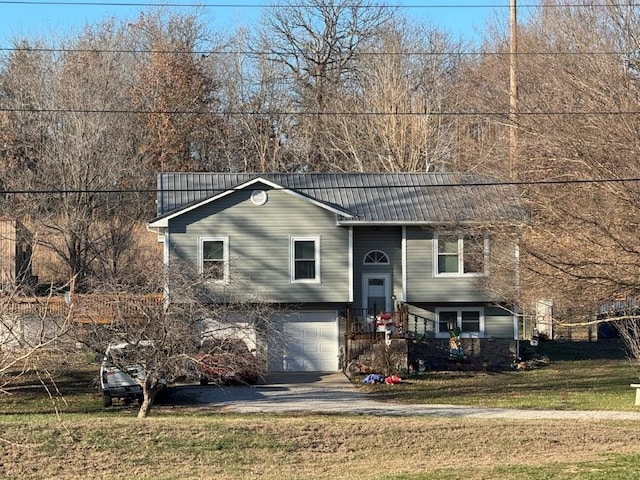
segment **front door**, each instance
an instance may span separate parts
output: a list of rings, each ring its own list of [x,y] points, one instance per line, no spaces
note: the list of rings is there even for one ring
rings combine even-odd
[[[376,315],[382,311],[392,311],[391,298],[391,280],[389,274],[364,274],[362,283],[363,285],[363,307],[369,314]]]

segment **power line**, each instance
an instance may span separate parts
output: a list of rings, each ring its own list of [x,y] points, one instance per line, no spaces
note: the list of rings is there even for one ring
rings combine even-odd
[[[177,7],[186,8],[248,8],[273,9],[284,8],[303,8],[307,6],[303,4],[287,3],[258,4],[254,3],[241,4],[219,3],[211,3],[207,4],[191,3],[157,2],[152,3],[130,2],[106,2],[39,0],[0,0],[0,5],[61,6],[85,6],[160,7],[173,8]],[[231,51],[223,50],[154,50],[100,49],[32,47],[0,47],[0,51],[13,52],[26,52],[24,51],[59,53],[128,53],[137,54],[144,53],[161,54],[226,55],[253,55],[266,56],[275,54],[275,52],[242,50]],[[388,4],[380,3],[368,5],[357,5],[362,9],[389,7],[401,9],[508,9],[510,5],[500,4],[474,4],[470,3],[450,4],[417,4],[393,6]],[[384,56],[388,55],[433,56],[450,56],[509,55],[509,52],[496,52],[476,51],[458,52],[454,51],[436,52],[412,51],[408,52],[358,52],[358,55]],[[606,56],[631,55],[637,52],[631,51],[583,51],[569,52],[547,51],[520,51],[515,54],[521,56],[543,56],[583,55]],[[586,4],[582,3],[542,5],[538,3],[519,4],[519,9],[544,8],[593,8],[610,6],[610,4]],[[640,7],[640,2],[616,3],[617,7]]]
[[[304,7],[308,5],[284,2],[266,4],[254,3],[239,4],[231,3],[186,3],[164,2],[114,2],[106,1],[100,2],[78,1],[40,0],[0,0],[0,4],[14,5],[45,6],[107,6],[169,8],[276,8],[299,8]],[[449,3],[427,4],[392,5],[384,3],[377,3],[366,5],[356,5],[360,8],[434,9],[508,9],[510,5],[502,3],[488,4],[466,3],[453,4]],[[519,4],[518,7],[523,9],[538,8],[573,8],[588,7],[592,8],[614,6],[610,3],[597,4],[593,3],[551,4],[541,5],[537,3],[529,3],[527,4]],[[640,2],[631,2],[625,3],[616,3],[615,6],[626,7],[633,7],[640,6]]]
[[[232,111],[174,110],[149,110],[113,109],[29,108],[20,108],[0,107],[0,112],[17,113],[41,113],[64,114],[72,113],[83,114],[123,114],[146,115],[209,115],[232,116],[396,116],[400,117],[415,116],[483,116],[508,117],[508,111],[425,111],[405,112],[401,111],[391,112],[379,112],[367,111],[361,112],[345,111]],[[577,116],[629,116],[640,115],[640,110],[605,110],[597,111],[519,111],[517,115],[534,116],[562,116],[566,115]]]
[[[305,7],[305,4],[285,3],[273,3],[269,4],[249,3],[244,4],[222,3],[191,3],[157,2],[144,3],[140,2],[109,2],[69,1],[47,0],[0,0],[0,4],[27,5],[35,6],[39,5],[54,6],[106,6],[139,7],[168,8],[235,8],[296,8]],[[508,5],[500,4],[494,4],[490,5],[482,4],[462,3],[464,4],[432,4],[428,5],[422,4],[405,5],[393,6],[393,8],[404,9],[438,9],[479,8],[483,9],[508,8]],[[359,8],[390,8],[392,5],[381,3],[366,5],[358,5]],[[540,6],[535,4],[519,5],[523,8],[531,8]]]
[[[271,51],[231,50],[189,50],[121,49],[70,48],[42,47],[30,47],[0,47],[0,51],[11,52],[58,53],[141,54],[182,55],[209,56],[214,55],[233,55],[260,56],[279,55],[279,52]],[[402,52],[377,52],[371,51],[357,52],[357,56],[488,56],[506,56],[511,55],[509,51],[500,52],[472,51],[444,51],[440,52],[415,50]],[[637,55],[636,51],[610,51],[519,51],[515,54],[520,57],[535,56],[603,56]]]
[[[627,178],[585,179],[568,179],[525,181],[493,181],[466,183],[456,182],[433,184],[412,184],[408,186],[404,184],[385,184],[385,188],[442,188],[462,187],[467,188],[483,187],[528,186],[581,185],[587,185],[611,183],[635,183],[640,182],[640,177],[631,177]],[[30,194],[34,195],[77,194],[115,194],[138,193],[178,193],[224,191],[242,191],[261,190],[265,188],[259,187],[204,188],[172,189],[143,189],[139,188],[133,189],[108,189],[104,190],[92,189],[49,189],[35,190],[31,189],[9,190],[0,190],[0,195]],[[315,190],[337,190],[346,189],[369,190],[377,189],[381,186],[367,185],[357,186],[350,185],[346,186],[333,186],[329,187],[307,186],[273,188],[276,190],[294,190],[298,191]],[[255,173],[255,177],[260,177],[261,173]]]

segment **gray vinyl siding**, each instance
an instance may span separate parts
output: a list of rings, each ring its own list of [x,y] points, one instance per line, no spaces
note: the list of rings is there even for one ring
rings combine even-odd
[[[502,338],[514,338],[514,322],[513,315],[508,311],[498,307],[487,307],[485,310],[485,337]]]
[[[434,235],[432,231],[420,228],[408,227],[406,231],[407,269],[406,275],[407,279],[407,296],[406,301],[410,303],[419,302],[455,303],[478,302],[487,302],[492,300],[484,291],[482,287],[483,277],[465,276],[439,277],[435,276],[434,267]]]
[[[169,222],[171,263],[175,264],[175,259],[184,260],[186,264],[198,265],[198,246],[200,237],[229,237],[230,275],[231,287],[239,281],[255,285],[264,301],[273,302],[348,302],[348,238],[348,228],[337,228],[335,214],[304,200],[282,191],[270,190],[268,194],[268,201],[262,206],[255,205],[250,198],[251,191],[238,191],[176,217]],[[316,237],[320,239],[320,283],[292,283],[290,271],[290,246],[292,237]]]
[[[363,308],[362,291],[362,274],[391,274],[392,289],[391,294],[400,300],[402,295],[402,252],[401,248],[402,238],[401,227],[360,227],[354,229],[354,299],[353,306],[358,309]],[[380,264],[364,265],[363,261],[366,254],[373,250],[378,250],[383,252],[388,256],[390,261],[389,265]]]

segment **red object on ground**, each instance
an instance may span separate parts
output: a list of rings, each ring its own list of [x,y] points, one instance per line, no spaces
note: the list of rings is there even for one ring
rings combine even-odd
[[[401,382],[401,378],[396,375],[392,375],[385,378],[385,383],[390,385],[392,384],[396,384]]]

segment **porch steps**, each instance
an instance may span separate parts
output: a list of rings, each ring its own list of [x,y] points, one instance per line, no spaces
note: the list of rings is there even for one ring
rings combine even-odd
[[[364,352],[359,354],[357,358],[357,361],[362,364],[366,365],[370,365],[373,361],[373,352],[371,348],[369,348]]]

